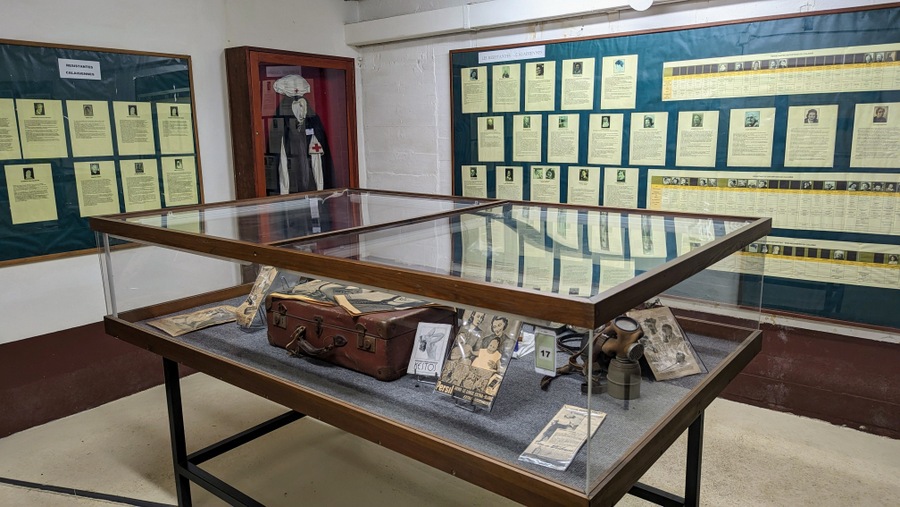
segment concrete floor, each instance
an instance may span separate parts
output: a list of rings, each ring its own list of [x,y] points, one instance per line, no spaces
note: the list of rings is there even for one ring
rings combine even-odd
[[[900,498],[900,441],[874,436],[821,422],[717,399],[706,412],[701,504],[713,506],[895,506]],[[314,420],[301,420],[207,463],[203,467],[268,505],[342,505],[393,506],[513,505],[508,500]],[[159,387],[0,440],[0,477],[101,493],[163,504],[175,504],[164,390]],[[182,381],[189,452],[195,450],[284,412],[281,407],[201,374],[195,374]],[[101,506],[109,502],[0,484],[0,506]],[[645,476],[641,481],[679,494],[683,485],[684,435]],[[194,486],[194,505],[222,505],[218,499]],[[618,505],[637,506],[650,504],[628,496]]]

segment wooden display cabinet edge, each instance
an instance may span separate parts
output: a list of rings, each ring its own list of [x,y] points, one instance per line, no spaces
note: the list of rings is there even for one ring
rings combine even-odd
[[[757,330],[681,317],[678,321],[687,332],[715,333],[717,337],[741,343],[691,394],[675,406],[605,474],[593,483],[588,495],[456,444],[356,407],[351,404],[176,340],[148,328],[135,326],[136,321],[184,310],[246,294],[247,284],[120,313],[118,317],[106,316],[104,322],[106,332],[110,335],[156,354],[210,375],[235,386],[273,401],[503,496],[527,505],[611,506],[624,496],[631,487],[761,349],[761,333]]]
[[[521,308],[529,308],[529,317],[557,322],[566,322],[580,327],[595,328],[644,301],[646,294],[658,294],[771,232],[771,218],[760,218],[733,236],[719,239],[692,251],[666,265],[652,269],[621,285],[588,299],[558,294],[552,295],[511,286],[498,286],[485,282],[461,279],[449,279],[441,275],[335,257],[327,257],[265,244],[250,244],[237,240],[211,237],[195,233],[172,230],[161,230],[119,220],[96,217],[91,220],[91,227],[97,231],[210,256],[276,266],[285,269],[343,282],[366,285],[440,301],[446,301],[518,315]],[[369,231],[432,220],[434,215],[362,228],[355,231]],[[337,236],[347,231],[336,231],[318,237]],[[699,215],[670,213],[677,216],[703,217]],[[504,204],[510,201],[497,201],[489,204]]]
[[[229,109],[231,117],[232,148],[236,199],[242,199],[266,196],[265,168],[262,161],[265,151],[260,135],[262,127],[261,99],[259,91],[253,84],[258,81],[258,67],[260,62],[267,62],[342,70],[346,72],[345,99],[347,106],[347,146],[334,149],[346,149],[348,154],[349,187],[358,186],[358,150],[356,116],[355,63],[354,58],[312,54],[249,46],[229,47],[225,51]]]

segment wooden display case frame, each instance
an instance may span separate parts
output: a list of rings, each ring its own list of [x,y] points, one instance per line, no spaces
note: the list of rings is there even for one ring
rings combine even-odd
[[[269,64],[289,66],[310,67],[343,71],[345,78],[342,99],[346,105],[346,132],[339,132],[340,136],[331,143],[332,151],[340,150],[347,163],[346,185],[339,186],[357,187],[359,183],[356,108],[355,62],[353,58],[303,53],[248,46],[242,46],[225,49],[229,105],[231,120],[232,145],[236,200],[266,196],[266,182],[264,157],[266,152],[259,70],[260,64]]]
[[[240,286],[127,311],[105,317],[106,333],[159,355],[164,359],[174,460],[180,505],[190,505],[190,482],[197,483],[233,504],[258,505],[255,501],[200,469],[194,458],[215,455],[220,451],[209,448],[187,455],[176,364],[180,363],[281,404],[292,411],[272,422],[272,429],[308,415],[525,505],[613,505],[628,492],[661,505],[698,505],[704,410],[762,349],[761,330],[695,318],[688,314],[677,316],[684,330],[729,342],[727,355],[645,432],[631,443],[622,457],[579,490],[551,480],[536,473],[360,407],[350,401],[324,393],[287,377],[265,371],[251,359],[233,359],[145,326],[142,321],[247,294],[249,285]],[[611,318],[654,296],[769,233],[772,219],[752,219],[740,230],[693,250],[666,264],[589,299],[553,295],[348,259],[329,257],[280,247],[284,242],[258,244],[124,222],[120,216],[92,218],[92,226],[99,232],[147,243],[237,260],[275,266],[317,276],[368,285],[468,306],[491,308],[510,313],[595,328]],[[686,429],[689,435],[684,498],[640,484],[638,480]],[[411,224],[451,213],[440,213],[417,218],[314,235],[319,238]],[[489,201],[458,212],[506,204],[510,201]],[[217,203],[201,207],[209,209],[243,203]],[[226,448],[234,448],[233,438],[220,443]],[[398,192],[363,191],[401,196]],[[668,215],[700,217],[679,212]],[[286,198],[257,199],[261,202]],[[254,428],[256,436],[265,431]]]

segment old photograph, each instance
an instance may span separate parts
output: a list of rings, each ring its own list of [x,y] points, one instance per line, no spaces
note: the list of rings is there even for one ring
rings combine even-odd
[[[516,343],[521,327],[521,321],[512,321],[506,317],[468,311],[463,314],[463,322],[454,338],[439,380],[436,386],[436,391],[467,403],[490,410],[501,383]]]
[[[647,309],[628,312],[627,316],[632,317],[640,323],[645,335],[640,341],[644,346],[644,355],[657,381],[674,379],[703,372],[704,370],[685,333],[668,307],[656,307]]]

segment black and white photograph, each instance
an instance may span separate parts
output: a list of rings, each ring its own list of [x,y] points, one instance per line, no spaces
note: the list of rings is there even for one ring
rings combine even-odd
[[[514,349],[522,322],[502,316],[468,310],[463,313],[463,322],[453,340],[436,387],[435,391],[484,409],[490,410],[499,389]]]
[[[628,312],[627,315],[640,323],[644,336],[640,340],[644,347],[644,356],[657,381],[669,380],[704,372],[702,366],[687,337],[669,308],[663,306]]]

